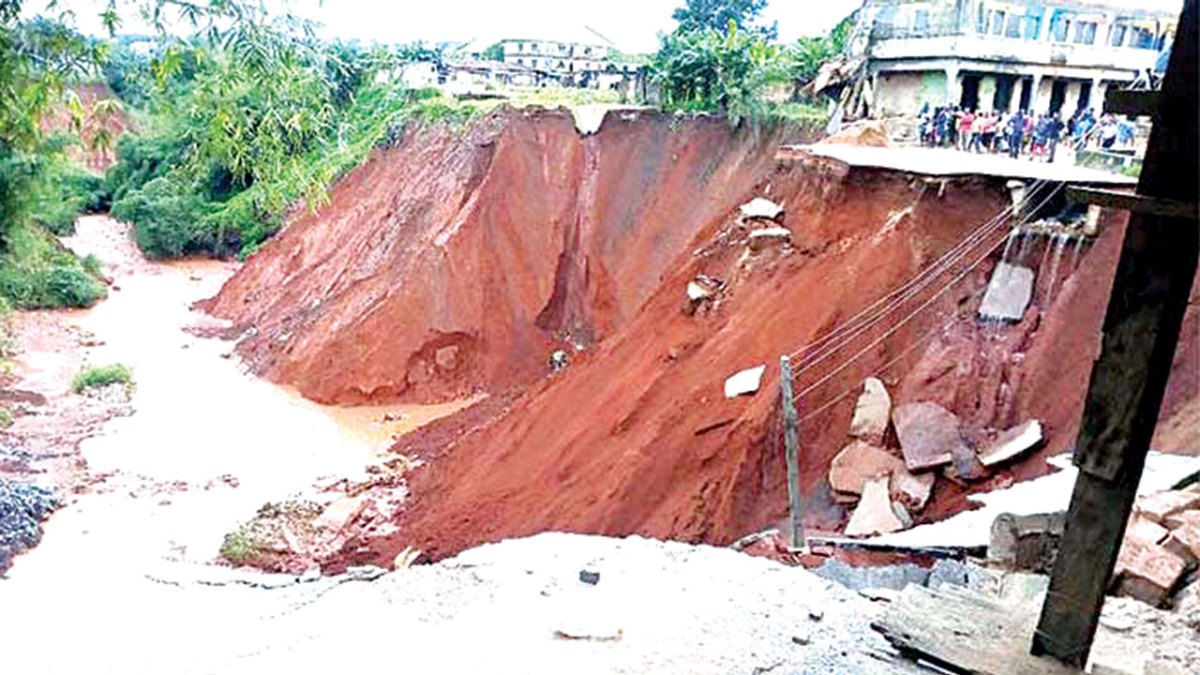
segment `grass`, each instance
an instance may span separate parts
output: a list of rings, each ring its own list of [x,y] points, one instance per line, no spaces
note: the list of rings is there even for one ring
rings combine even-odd
[[[6,429],[12,426],[14,420],[11,412],[6,408],[0,407],[0,429]]]
[[[78,394],[88,390],[118,384],[124,385],[126,391],[131,391],[134,386],[133,374],[130,368],[121,364],[113,364],[104,366],[85,366],[71,381],[71,392]]]

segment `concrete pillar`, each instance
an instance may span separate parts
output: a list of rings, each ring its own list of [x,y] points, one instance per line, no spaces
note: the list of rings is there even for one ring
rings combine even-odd
[[[994,110],[994,101],[996,89],[996,77],[988,75],[980,78],[978,93],[978,106],[981,111],[989,111]]]
[[[957,65],[945,67],[944,71],[946,79],[946,105],[957,105],[961,100],[962,90],[962,86],[959,69]]]
[[[1053,13],[1053,8],[1047,8],[1043,15],[1040,27],[1041,33],[1039,36],[1039,42],[1047,43],[1051,41],[1051,36],[1050,23]]]
[[[1062,109],[1063,119],[1070,119],[1078,109],[1078,104],[1081,87],[1081,83],[1077,81],[1068,83],[1065,90],[1065,96]]]
[[[1034,74],[1028,83],[1030,87],[1029,106],[1029,112],[1036,115],[1043,110],[1039,102],[1042,78],[1041,74]]]
[[[1094,78],[1092,82],[1091,93],[1088,107],[1096,112],[1098,119],[1103,113],[1104,94],[1105,96],[1103,81],[1099,78]]]

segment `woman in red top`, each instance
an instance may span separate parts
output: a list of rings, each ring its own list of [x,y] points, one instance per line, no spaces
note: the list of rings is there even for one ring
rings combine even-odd
[[[966,151],[970,145],[970,141],[972,126],[976,118],[975,113],[969,109],[963,111],[960,115],[958,120],[959,142],[959,150]]]

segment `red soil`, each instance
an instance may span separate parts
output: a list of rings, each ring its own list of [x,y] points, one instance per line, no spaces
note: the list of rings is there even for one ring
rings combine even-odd
[[[475,125],[465,139],[440,128],[409,134],[397,147],[380,152],[338,184],[330,204],[318,213],[301,215],[244,268],[208,306],[213,313],[258,330],[238,348],[258,372],[271,379],[295,385],[307,397],[321,402],[354,403],[403,399],[430,402],[460,397],[478,389],[497,391],[543,376],[552,351],[590,345],[625,324],[658,286],[669,263],[690,245],[698,228],[720,216],[770,168],[781,134],[731,133],[722,120],[691,120],[674,129],[668,118],[640,113],[609,115],[599,133],[581,138],[567,112],[503,112]]]
[[[930,264],[1009,202],[1002,180],[960,179],[934,190],[919,178],[880,170],[853,170],[832,161],[772,162],[777,137],[730,133],[723,122],[690,122],[673,132],[662,118],[610,119],[596,138],[580,140],[564,115],[503,115],[476,126],[465,143],[437,130],[417,135],[348,176],[322,214],[302,216],[241,271],[212,302],[212,310],[258,332],[241,349],[262,372],[322,401],[448,397],[479,387],[504,394],[401,439],[394,450],[427,462],[410,476],[411,501],[390,532],[348,545],[332,564],[385,563],[410,544],[436,559],[486,541],[550,530],[643,535],[722,544],[775,523],[786,514],[786,486],[778,424],[778,358],[820,337]],[[880,370],[898,403],[937,399],[959,414],[974,442],[1035,416],[1051,433],[1046,448],[973,490],[1046,472],[1042,457],[1072,445],[1124,227],[1124,216],[1108,217],[1099,240],[1083,253],[1078,269],[1064,261],[1053,287],[1043,269],[1036,305],[1019,327],[988,328],[973,318],[994,259],[974,270],[906,324],[900,320],[949,281],[945,278],[824,364],[800,359],[799,391],[831,378],[802,399],[802,486],[810,501],[809,526],[836,528],[846,514],[829,496],[825,471],[845,440],[854,397],[838,398]],[[744,258],[747,231],[735,216],[737,206],[756,194],[784,203],[794,245]],[[729,374],[764,363],[769,367],[759,394],[727,401],[721,387]],[[725,281],[716,303],[686,312],[685,287],[699,273]],[[922,521],[964,508],[966,488],[941,479]],[[1195,376],[1173,379],[1164,417],[1194,412]],[[548,350],[570,343],[588,345],[563,374],[545,376]],[[1181,351],[1180,370],[1195,366],[1198,324],[1193,312]],[[1185,424],[1180,449],[1198,447],[1200,429]],[[1036,246],[1021,258],[1036,268],[1045,251]],[[454,359],[436,357],[444,346],[459,347]]]

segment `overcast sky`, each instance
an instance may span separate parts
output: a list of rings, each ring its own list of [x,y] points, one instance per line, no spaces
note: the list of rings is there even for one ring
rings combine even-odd
[[[328,0],[292,0],[289,4],[296,13],[323,23],[324,37],[393,43],[416,41],[465,41],[474,39],[486,44],[507,37],[580,39],[587,34],[585,26],[599,32],[623,50],[647,52],[657,49],[657,32],[673,29],[671,14],[684,0],[596,0],[588,3],[573,0]],[[790,41],[801,35],[821,35],[862,4],[862,0],[769,0],[765,19],[778,21],[781,39]],[[76,12],[78,28],[92,34],[101,32],[96,16],[103,0],[60,0],[60,5]],[[142,32],[133,11],[128,9],[123,32]],[[26,8],[33,10],[44,2],[29,2]]]

